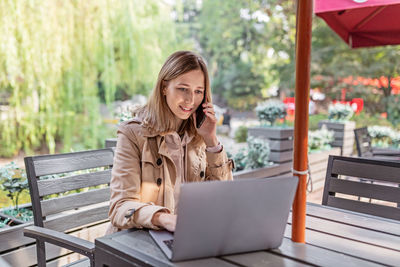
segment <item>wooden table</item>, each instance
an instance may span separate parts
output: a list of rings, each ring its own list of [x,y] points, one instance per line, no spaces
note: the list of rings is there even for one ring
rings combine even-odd
[[[145,230],[127,230],[96,239],[95,258],[96,266],[141,266],[145,265],[156,266],[311,266],[380,266],[384,265],[391,266],[400,266],[400,222],[314,204],[308,202],[307,207],[306,232],[306,244],[295,243],[291,241],[291,216],[289,216],[288,224],[285,231],[285,237],[281,246],[277,249],[196,260],[174,263],[170,262],[164,255]]]

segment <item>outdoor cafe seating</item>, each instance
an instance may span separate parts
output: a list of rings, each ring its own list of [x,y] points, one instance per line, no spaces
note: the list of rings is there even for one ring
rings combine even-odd
[[[35,226],[25,228],[25,235],[36,239],[39,266],[45,266],[51,262],[52,253],[44,243],[48,242],[71,250],[87,257],[70,266],[201,266],[205,265],[220,266],[303,266],[307,265],[332,266],[344,263],[351,266],[396,265],[400,260],[400,209],[394,205],[400,201],[398,174],[400,170],[400,163],[377,160],[334,156],[330,156],[327,170],[324,194],[322,205],[307,203],[306,222],[306,244],[292,242],[291,237],[292,217],[290,213],[282,245],[277,249],[216,257],[173,263],[168,260],[151,238],[146,230],[132,229],[97,238],[94,244],[73,236],[73,229],[80,226],[107,222],[109,190],[108,185],[111,175],[113,148],[53,155],[29,157],[25,160],[28,173],[34,213]],[[53,194],[96,186],[94,189],[69,195],[47,198]],[[53,179],[46,179],[46,175],[68,172],[73,174]],[[359,182],[359,177],[376,181],[372,184]],[[75,172],[88,168],[93,169],[92,173]],[[379,202],[367,203],[363,198],[372,198]],[[391,202],[392,206],[385,206],[386,202]]]

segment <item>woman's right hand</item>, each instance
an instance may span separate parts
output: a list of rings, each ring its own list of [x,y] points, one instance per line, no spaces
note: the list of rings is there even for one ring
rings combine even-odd
[[[157,212],[153,215],[152,222],[153,224],[159,227],[161,227],[171,232],[174,232],[175,230],[177,218],[177,215],[171,214],[164,212],[161,211]]]

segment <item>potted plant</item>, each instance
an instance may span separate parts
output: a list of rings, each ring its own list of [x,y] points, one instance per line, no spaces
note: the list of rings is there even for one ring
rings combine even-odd
[[[234,177],[235,179],[252,178],[262,178],[276,176],[282,174],[286,174],[290,171],[290,167],[291,163],[288,163],[279,165],[271,163],[269,160],[270,151],[268,143],[264,140],[259,138],[249,137],[247,140],[247,148],[243,148],[238,151],[233,157],[235,164]],[[231,153],[228,152],[230,158]]]
[[[284,120],[286,115],[286,107],[282,101],[272,99],[258,104],[255,110],[260,123],[260,127],[252,127],[248,129],[248,135],[253,137],[262,138],[268,142],[270,149],[270,161],[277,163],[289,162],[292,161],[293,155],[293,137],[294,129],[285,125],[285,123],[279,125],[275,124],[278,119]]]
[[[14,222],[12,223],[20,224],[31,221],[33,219],[33,215],[30,204],[21,206],[19,204],[19,200],[20,196],[23,191],[28,190],[28,184],[26,176],[25,170],[20,168],[13,162],[7,165],[0,169],[1,184],[0,186],[3,191],[7,192],[7,196],[12,200],[13,206],[9,208],[2,209],[0,213],[0,217],[4,219],[9,219],[8,223]]]
[[[320,129],[324,125],[329,130],[334,131],[334,141],[330,144],[334,147],[341,147],[341,155],[346,156],[353,154],[355,122],[350,120],[354,113],[350,105],[346,104],[336,103],[330,106],[328,111],[329,115],[328,120],[320,121],[318,125]]]

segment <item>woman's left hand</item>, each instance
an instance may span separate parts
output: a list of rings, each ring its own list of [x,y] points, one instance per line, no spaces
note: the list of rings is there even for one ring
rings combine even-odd
[[[202,136],[205,143],[207,147],[212,147],[218,145],[218,141],[216,135],[216,129],[217,121],[218,121],[215,115],[215,112],[212,103],[203,103],[202,106],[206,117],[203,123],[200,127],[201,128],[197,128],[197,132]],[[195,121],[196,119],[195,112],[193,115],[194,119]]]

